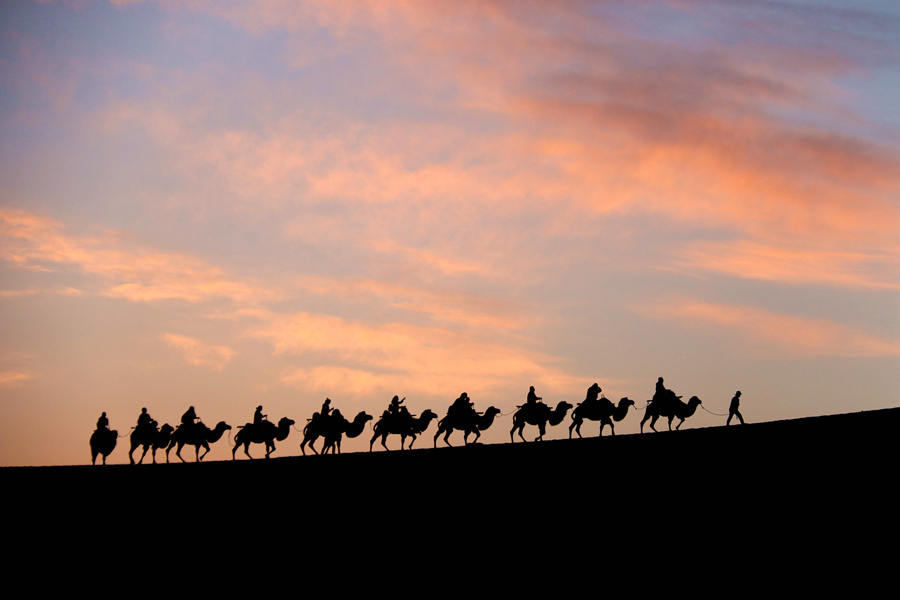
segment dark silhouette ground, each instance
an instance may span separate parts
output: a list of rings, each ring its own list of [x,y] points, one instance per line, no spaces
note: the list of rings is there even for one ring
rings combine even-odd
[[[365,563],[381,573],[427,565],[432,570],[419,576],[434,582],[454,569],[482,570],[490,563],[499,570],[527,570],[522,561],[534,561],[543,568],[599,569],[615,580],[623,560],[632,574],[651,567],[684,580],[764,568],[763,578],[813,567],[827,569],[827,561],[872,549],[869,538],[896,543],[895,488],[899,408],[778,422],[540,442],[431,448],[429,443],[411,451],[369,452],[206,463],[0,468],[0,479],[10,520],[22,525],[23,548],[44,548],[50,539],[70,544],[75,553],[108,543],[105,556],[116,556],[116,543],[133,550],[133,536],[140,536],[144,559],[169,551],[181,561],[211,560],[213,551],[228,555],[238,550],[277,563],[349,571]],[[529,584],[505,571],[497,576],[516,589]],[[291,437],[280,446],[296,448],[301,439]],[[197,548],[188,551],[186,538]]]

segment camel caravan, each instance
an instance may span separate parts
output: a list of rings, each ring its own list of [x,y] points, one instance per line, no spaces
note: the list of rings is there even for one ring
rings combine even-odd
[[[435,449],[441,436],[448,447],[454,430],[463,432],[463,445],[476,444],[484,431],[488,429],[502,413],[494,405],[479,413],[467,393],[462,393],[448,409],[444,419],[429,409],[417,416],[410,412],[398,396],[394,396],[378,420],[361,410],[351,422],[326,398],[321,410],[308,419],[302,431],[301,453],[305,456],[307,447],[315,454],[340,454],[342,439],[360,437],[369,421],[373,421],[369,452],[379,438],[382,447],[388,451],[387,438],[391,435],[400,435],[400,449],[411,449],[418,437],[424,433],[432,421],[437,420],[437,431],[432,438]],[[615,436],[614,423],[621,422],[635,402],[625,396],[616,404],[604,397],[598,384],[594,383],[588,390],[584,401],[575,405],[561,400],[554,409],[543,402],[531,386],[524,405],[518,405],[512,416],[510,442],[515,443],[516,434],[524,442],[523,430],[529,425],[539,428],[535,441],[542,441],[548,426],[560,425],[571,409],[571,422],[568,428],[569,439],[575,434],[581,439],[581,427],[586,419],[600,423],[600,437],[607,425]],[[200,462],[210,450],[210,444],[217,442],[232,427],[221,421],[211,430],[198,418],[192,405],[184,414],[178,428],[152,420],[145,407],[130,435],[129,460],[131,464],[141,464],[149,450],[155,465],[157,450],[165,449],[167,464],[172,448],[183,463],[181,451],[185,445],[195,446],[195,462]],[[276,423],[271,423],[258,405],[252,421],[237,428],[232,449],[232,458],[236,461],[238,449],[242,447],[245,455],[252,460],[249,450],[252,444],[263,444],[268,459],[276,449],[276,442],[284,442],[296,423],[285,416]],[[695,395],[686,403],[672,391],[665,388],[664,379],[659,377],[653,398],[648,401],[640,425],[641,434],[647,421],[654,432],[658,418],[665,417],[671,432],[673,419],[679,419],[676,430],[695,412],[701,401]],[[110,428],[105,411],[99,419],[90,440],[92,465],[100,455],[104,464],[116,445],[118,433]],[[737,391],[731,402],[727,426],[735,416],[744,423],[738,408],[741,392]],[[136,463],[132,453],[143,447],[143,452]],[[314,443],[323,440],[320,452],[315,449]]]

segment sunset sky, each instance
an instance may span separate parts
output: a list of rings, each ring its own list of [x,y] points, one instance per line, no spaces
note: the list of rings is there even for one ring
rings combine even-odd
[[[396,393],[415,414],[430,408],[440,415],[465,390],[481,411],[493,404],[504,413],[481,440],[508,442],[512,413],[533,384],[546,403],[579,402],[595,381],[612,400],[627,396],[643,408],[660,376],[678,395],[701,397],[704,408],[685,422],[686,429],[724,425],[730,399],[740,389],[745,420],[758,422],[899,406],[900,370],[900,4],[896,0],[520,1],[73,0],[57,2],[3,1],[0,13],[0,466],[90,464],[88,439],[102,410],[121,435],[131,430],[143,406],[160,422],[176,423],[190,404],[207,425],[247,423],[260,403],[272,421],[288,415],[301,427],[327,396],[348,418],[362,409],[377,417]],[[275,456],[300,455],[301,434],[294,431]],[[232,459],[228,437],[214,444],[208,460]],[[615,430],[636,434],[643,412],[634,410]],[[369,429],[343,451],[368,451]],[[109,462],[128,463],[124,437]],[[567,437],[568,418],[547,437]],[[432,446],[434,424],[415,447]],[[587,422],[581,432],[595,437],[600,424]]]

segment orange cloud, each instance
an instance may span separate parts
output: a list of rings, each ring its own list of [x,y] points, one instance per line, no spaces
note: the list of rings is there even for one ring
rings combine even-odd
[[[222,371],[230,360],[236,355],[236,351],[228,346],[212,345],[190,337],[170,333],[161,336],[169,345],[179,351],[183,359],[189,364],[195,366],[207,367],[217,371]]]
[[[777,281],[793,284],[811,284],[866,288],[900,290],[900,252],[857,252],[837,251],[812,247],[792,247],[761,243],[748,240],[740,240],[733,242],[697,242],[690,245],[682,254],[681,266],[691,269],[699,269],[741,278]]]
[[[99,276],[103,281],[103,294],[135,301],[149,301],[179,299],[194,303],[225,297],[237,302],[249,303],[277,298],[278,292],[255,284],[227,277],[223,271],[200,259],[182,254],[161,252],[131,244],[115,234],[109,234],[99,237],[68,236],[62,223],[22,211],[0,210],[0,258],[23,268],[52,271],[63,265],[73,265],[90,274]]]
[[[900,340],[884,339],[861,330],[825,319],[813,319],[777,313],[753,307],[717,304],[686,300],[656,305],[647,305],[634,308],[638,313],[652,318],[678,321],[694,327],[699,326],[721,331],[738,332],[747,339],[806,356],[876,357],[900,355]]]
[[[298,313],[290,315],[270,315],[262,327],[250,330],[249,336],[269,342],[278,354],[300,354],[310,366],[292,370],[284,375],[283,382],[294,385],[311,385],[324,389],[338,381],[352,389],[370,392],[376,389],[385,391],[401,388],[439,396],[460,386],[480,392],[496,391],[524,381],[536,381],[559,390],[577,390],[584,382],[548,365],[554,362],[550,357],[524,351],[499,339],[457,333],[436,327],[421,327],[399,323],[373,325],[332,316]]]
[[[0,373],[0,387],[13,387],[21,385],[33,377],[33,375],[29,373],[16,371],[5,371]]]

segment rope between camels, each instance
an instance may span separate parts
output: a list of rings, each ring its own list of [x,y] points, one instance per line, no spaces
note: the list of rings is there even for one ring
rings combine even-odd
[[[728,414],[721,414],[712,412],[707,409],[701,404],[701,408],[710,414],[721,417],[724,416],[728,416]]]

